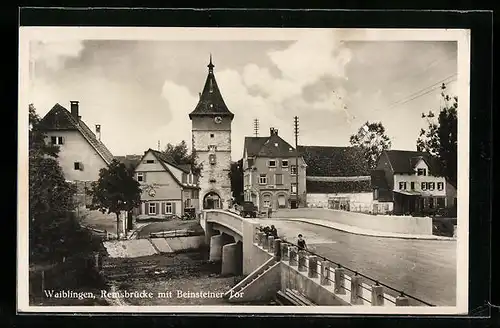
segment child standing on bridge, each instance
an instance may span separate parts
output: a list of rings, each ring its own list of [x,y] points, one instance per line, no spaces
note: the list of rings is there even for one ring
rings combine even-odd
[[[297,245],[300,251],[301,250],[307,250],[307,246],[305,240],[303,238],[302,234],[299,234],[298,237]]]

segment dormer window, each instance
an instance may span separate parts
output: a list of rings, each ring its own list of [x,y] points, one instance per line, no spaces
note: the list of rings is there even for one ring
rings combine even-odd
[[[282,160],[282,167],[284,168],[288,168],[288,160]]]
[[[427,170],[424,168],[418,168],[417,171],[417,175],[420,176],[426,176],[427,174]]]
[[[276,160],[269,160],[268,165],[270,168],[275,168],[276,166]]]

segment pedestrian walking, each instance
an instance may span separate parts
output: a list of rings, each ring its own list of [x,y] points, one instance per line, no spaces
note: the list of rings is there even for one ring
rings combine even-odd
[[[303,238],[303,235],[301,234],[299,234],[298,237],[297,245],[300,251],[301,250],[307,250],[307,247],[306,242]]]

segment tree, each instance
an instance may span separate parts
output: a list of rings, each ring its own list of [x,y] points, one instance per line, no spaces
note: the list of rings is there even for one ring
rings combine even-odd
[[[183,139],[179,144],[175,145],[170,143],[168,143],[166,147],[162,152],[163,156],[174,164],[179,165],[190,165],[193,174],[200,176],[202,168],[202,164],[197,164],[197,156],[194,149],[190,154],[188,150],[187,144]]]
[[[375,122],[371,123],[367,121],[359,130],[358,134],[351,135],[350,140],[351,145],[361,148],[363,152],[369,168],[371,170],[375,169],[379,158],[383,151],[390,149],[391,145],[390,138],[385,133],[385,129],[381,122]]]
[[[124,164],[114,159],[107,168],[101,168],[98,181],[93,182],[89,192],[92,198],[91,209],[100,211],[103,213],[115,213],[117,218],[117,236],[119,231],[119,216],[122,211],[127,211],[127,213],[141,204],[141,192],[140,184],[134,178],[132,171],[128,169]]]
[[[229,175],[231,182],[231,190],[236,203],[240,203],[243,202],[243,159],[231,163],[231,167],[230,170]]]
[[[438,159],[440,166],[438,174],[445,176],[451,183],[456,184],[457,178],[457,121],[458,97],[452,97],[446,93],[446,85],[443,83],[441,87],[441,96],[444,104],[441,108],[436,121],[436,116],[432,110],[426,114],[422,112],[422,118],[426,118],[428,126],[427,129],[422,129],[416,143],[417,147],[417,151],[426,152]]]
[[[67,252],[69,248],[67,242],[71,240],[76,230],[75,221],[69,214],[75,209],[74,196],[76,192],[76,188],[66,181],[61,167],[56,159],[59,151],[58,146],[46,143],[46,135],[40,125],[40,118],[37,114],[34,106],[30,103],[29,108],[29,231],[30,251],[31,255],[37,257],[52,256]]]

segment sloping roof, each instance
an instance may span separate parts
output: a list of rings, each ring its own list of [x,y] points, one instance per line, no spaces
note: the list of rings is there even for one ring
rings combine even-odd
[[[169,160],[162,152],[156,150],[150,149],[147,151],[152,151],[155,155],[159,161],[161,161],[178,169],[185,173],[190,173],[191,171],[191,166],[187,164],[188,165],[178,165]]]
[[[126,155],[124,156],[113,156],[115,157],[113,158],[122,163],[128,168],[135,169],[135,168],[140,162],[143,155]]]
[[[421,158],[428,164],[432,174],[432,172],[439,174],[441,167],[438,160],[436,158],[425,152],[410,151],[402,150],[388,150],[385,151],[393,169],[394,173],[414,173],[414,167]]]
[[[389,186],[385,175],[385,171],[381,170],[373,170],[371,173],[371,186],[372,188],[376,188],[384,190],[389,190]]]
[[[234,116],[234,114],[230,112],[225,103],[216,81],[215,76],[213,72],[213,68],[212,59],[210,55],[210,62],[208,65],[209,70],[203,90],[200,96],[199,102],[193,111],[189,115],[190,119],[194,116],[219,115],[217,116],[228,116],[232,119]]]
[[[144,154],[141,158],[139,162],[142,162],[143,158],[150,152],[151,152],[162,166],[167,173],[171,175],[171,176],[176,182],[179,186],[186,188],[195,188],[199,189],[199,187],[190,185],[184,184],[177,178],[175,174],[173,174],[167,165],[167,164],[177,168],[184,172],[185,173],[189,173],[190,171],[186,171],[174,164],[167,160],[166,159],[164,155],[160,152],[156,150],[154,150],[150,148],[144,152]],[[197,179],[195,179],[196,183]]]
[[[103,159],[108,165],[112,162],[114,158],[112,154],[102,142],[98,140],[96,136],[86,124],[81,119],[77,119],[64,107],[57,102],[53,107],[43,118],[40,122],[40,127],[46,131],[69,130],[79,131],[87,141]]]
[[[320,193],[350,193],[371,192],[372,190],[369,180],[355,181],[316,181],[306,180],[306,187],[307,193],[313,193],[311,194]]]
[[[299,152],[303,157],[307,165],[306,174],[309,176],[368,176],[370,171],[362,151],[354,147],[342,147],[320,146],[299,146],[298,148]]]
[[[273,134],[267,137],[245,137],[245,141],[244,146],[248,157],[274,157],[278,158],[295,157],[295,148],[293,147],[287,142],[278,135],[277,134]]]

